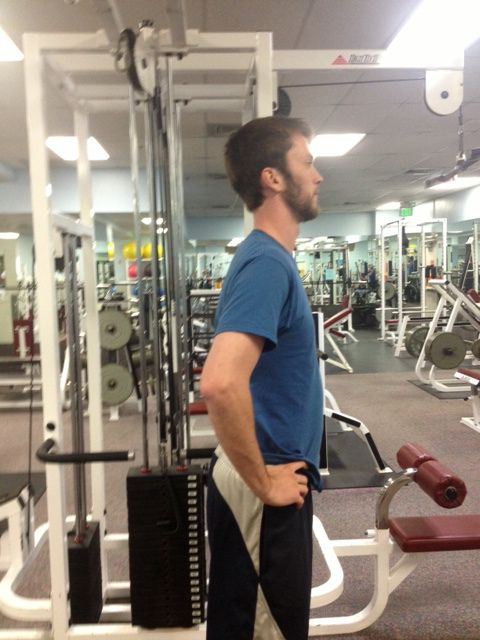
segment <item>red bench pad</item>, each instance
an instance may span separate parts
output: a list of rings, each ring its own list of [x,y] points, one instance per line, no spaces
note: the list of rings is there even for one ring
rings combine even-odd
[[[203,401],[198,401],[189,404],[189,414],[192,415],[207,415],[208,413],[207,404]]]
[[[390,533],[403,552],[424,552],[480,549],[480,515],[457,515],[451,516],[403,517],[393,518],[389,520]]]
[[[343,320],[352,313],[353,309],[349,307],[349,308],[342,310],[326,320],[325,319],[324,326],[324,330],[326,330]]]

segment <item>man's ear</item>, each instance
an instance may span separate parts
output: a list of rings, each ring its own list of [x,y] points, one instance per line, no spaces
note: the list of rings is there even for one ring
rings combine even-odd
[[[277,169],[269,167],[265,167],[262,171],[260,176],[261,182],[263,188],[271,189],[272,191],[279,192],[283,190],[284,186],[284,179],[281,173]]]

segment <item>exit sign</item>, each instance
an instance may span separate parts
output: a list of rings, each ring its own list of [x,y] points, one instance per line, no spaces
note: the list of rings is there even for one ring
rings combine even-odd
[[[411,207],[401,207],[400,210],[400,217],[409,217],[413,215],[413,208]]]

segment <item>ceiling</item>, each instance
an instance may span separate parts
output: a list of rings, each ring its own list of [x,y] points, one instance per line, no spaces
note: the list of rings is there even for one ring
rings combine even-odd
[[[454,166],[458,147],[458,114],[439,116],[429,111],[424,102],[424,72],[420,70],[383,70],[355,71],[343,70],[285,71],[279,73],[278,84],[287,91],[292,105],[291,115],[305,117],[317,133],[365,132],[367,137],[345,157],[317,159],[317,165],[324,178],[319,198],[322,211],[329,212],[369,211],[385,202],[395,200],[420,202],[432,198],[424,189],[424,178]],[[187,27],[205,32],[273,32],[273,49],[384,49],[420,0],[200,0],[184,0]],[[239,114],[210,109],[202,112],[185,112],[182,118],[186,216],[242,216],[242,206],[229,187],[223,168],[222,153],[227,131],[239,123]],[[0,24],[21,48],[24,32],[94,32],[103,27],[102,19],[91,0],[2,0],[0,7]],[[8,172],[28,167],[23,70],[23,63],[0,63],[0,179],[8,179]],[[127,167],[129,163],[128,116],[125,112],[91,114],[90,132],[100,140],[112,157],[101,168]],[[480,146],[480,46],[478,42],[466,52],[464,83],[464,113],[465,152]],[[157,28],[165,28],[169,25],[164,0],[116,0],[124,25],[135,28],[142,19],[153,19]],[[57,92],[50,88],[48,98],[48,134],[73,134],[71,112]],[[210,72],[195,76],[194,82],[226,84],[232,81],[230,75]],[[123,84],[125,79],[96,73],[95,82]],[[480,164],[469,169],[468,175],[480,175]],[[181,82],[189,82],[188,74],[181,77]]]

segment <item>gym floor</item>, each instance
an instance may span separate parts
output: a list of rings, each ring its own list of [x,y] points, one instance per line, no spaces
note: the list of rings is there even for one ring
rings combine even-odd
[[[382,456],[394,470],[398,470],[395,457],[397,450],[407,441],[417,442],[464,479],[469,492],[464,503],[455,513],[480,513],[479,452],[480,435],[460,423],[460,417],[471,414],[471,405],[461,400],[439,400],[407,382],[413,377],[415,362],[411,357],[394,358],[392,346],[378,341],[380,333],[374,330],[358,330],[355,334],[359,342],[340,346],[355,370],[350,374],[327,365],[326,386],[335,397],[342,411],[364,422],[372,434]],[[374,640],[478,640],[480,636],[480,621],[477,604],[479,588],[478,555],[472,551],[425,554],[425,562],[391,594],[385,612],[377,622],[365,630],[348,636],[328,636],[337,639],[344,637]],[[378,491],[376,487],[325,490],[314,496],[315,512],[321,519],[330,538],[363,538],[365,530],[372,528]],[[317,616],[347,615],[362,609],[369,600],[374,587],[371,559],[366,558],[342,559],[345,572],[345,589],[343,595],[331,605],[315,612]],[[27,469],[28,415],[25,411],[3,411],[2,416],[2,447],[0,451],[0,467],[4,473]],[[135,401],[130,401],[121,408],[119,422],[110,422],[105,414],[105,449],[134,448],[137,453],[136,465],[141,463],[141,427]],[[125,479],[131,463],[106,464],[107,523],[109,532],[127,531]],[[392,515],[445,514],[416,485],[401,490],[393,501]],[[17,589],[20,594],[33,597],[49,597],[48,547],[36,559],[31,572]],[[109,575],[111,580],[128,580],[128,561],[125,552],[109,554]],[[33,451],[43,440],[41,411],[33,411]],[[318,550],[315,555],[314,584],[320,584],[326,575],[323,560]],[[72,469],[66,469],[66,489],[69,512],[73,511]],[[41,624],[16,622],[0,616],[0,628],[46,626]],[[46,520],[46,495],[38,501],[35,513],[37,525]],[[152,426],[149,435],[152,460],[156,460],[156,432]],[[68,414],[65,414],[66,450],[70,445]],[[33,471],[43,471],[42,465],[34,458]]]

